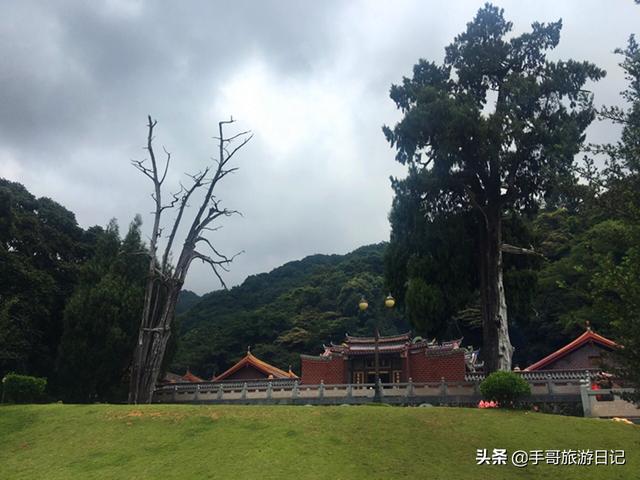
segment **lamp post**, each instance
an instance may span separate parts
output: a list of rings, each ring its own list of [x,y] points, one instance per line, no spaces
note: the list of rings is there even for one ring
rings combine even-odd
[[[379,331],[379,320],[376,318],[374,341],[374,361],[375,375],[374,402],[379,403],[382,401],[382,396],[379,371],[379,340],[380,336]],[[384,304],[388,312],[395,304],[395,300],[390,293],[385,299]],[[364,313],[368,307],[368,303],[364,297],[362,297],[358,304],[360,311]]]

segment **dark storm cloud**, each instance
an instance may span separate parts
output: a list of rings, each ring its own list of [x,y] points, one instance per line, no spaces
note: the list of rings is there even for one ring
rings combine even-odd
[[[81,139],[87,135],[99,135],[104,138],[104,130],[134,117],[131,110],[146,110],[168,101],[167,95],[180,107],[183,103],[191,105],[200,98],[205,84],[218,81],[251,53],[267,58],[271,65],[287,72],[303,69],[309,58],[320,56],[329,40],[321,38],[323,30],[309,27],[322,25],[330,9],[311,9],[304,16],[302,7],[278,2],[266,8],[266,3],[233,2],[221,5],[205,2],[185,4],[178,2],[142,4],[83,2],[16,2],[3,8],[1,57],[4,65],[0,83],[3,107],[0,113],[1,140],[6,146],[20,148],[62,146],[68,148],[68,135]],[[48,161],[42,158],[33,158],[29,161]]]
[[[245,217],[231,219],[213,239],[228,253],[245,250],[227,277],[232,285],[250,275],[311,253],[345,252],[362,244],[388,239],[387,215],[391,200],[388,176],[402,174],[379,129],[383,123],[392,123],[399,117],[388,98],[389,84],[400,81],[419,57],[441,61],[445,47],[484,2],[389,2],[289,1],[193,2],[112,0],[101,2],[3,2],[0,11],[0,175],[21,182],[35,194],[50,196],[75,212],[81,225],[104,224],[113,216],[124,226],[138,211],[149,220],[149,184],[128,164],[131,158],[143,159],[146,115],[150,112],[159,120],[156,143],[172,150],[174,162],[169,182],[176,186],[183,172],[198,171],[216,149],[212,137],[217,120],[233,115],[240,119],[239,128],[252,128],[257,136],[238,159],[241,170],[224,185],[220,195],[230,207],[242,210]],[[598,104],[616,102],[625,83],[612,50],[623,44],[639,23],[640,9],[629,0],[609,2],[499,1],[519,33],[535,21],[565,20],[561,43],[554,56],[591,60],[608,70],[607,79],[592,87]],[[195,266],[187,286],[202,292],[218,287],[206,268]],[[615,140],[615,129],[606,124],[595,124],[590,130],[591,141]]]

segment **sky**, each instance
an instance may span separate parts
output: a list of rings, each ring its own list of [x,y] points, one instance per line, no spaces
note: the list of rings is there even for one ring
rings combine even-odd
[[[150,181],[131,166],[131,160],[145,160],[146,120],[148,113],[157,119],[155,146],[172,152],[172,164],[165,184],[168,196],[181,180],[211,164],[217,148],[215,138],[218,121],[232,117],[237,121],[229,133],[250,129],[255,137],[234,159],[239,171],[225,178],[217,194],[226,207],[241,211],[244,216],[225,219],[221,230],[208,234],[213,244],[228,255],[243,251],[224,278],[229,286],[240,284],[248,275],[272,270],[283,263],[317,253],[346,253],[362,245],[389,240],[388,215],[393,197],[389,177],[405,175],[381,131],[382,124],[392,125],[401,118],[388,96],[390,85],[401,81],[420,58],[442,62],[445,48],[484,4],[479,1],[295,1],[291,0],[215,1],[31,1],[0,2],[0,176],[21,183],[36,196],[48,196],[75,213],[80,226],[105,225],[114,217],[124,231],[137,212],[143,216],[145,234],[150,234],[152,205]],[[618,104],[625,81],[613,49],[624,46],[630,33],[640,34],[640,7],[631,0],[585,1],[512,1],[495,1],[514,24],[515,35],[528,30],[532,22],[563,20],[561,42],[549,57],[592,61],[607,71],[607,78],[590,86],[597,105]],[[193,263],[185,287],[201,294],[221,287],[207,265]],[[598,121],[588,129],[588,142],[616,141],[618,129]],[[164,216],[167,231],[173,215]]]

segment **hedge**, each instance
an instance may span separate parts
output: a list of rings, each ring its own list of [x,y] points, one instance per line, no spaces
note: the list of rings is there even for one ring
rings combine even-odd
[[[3,386],[2,398],[4,402],[21,403],[33,403],[45,400],[45,390],[47,383],[47,378],[42,378],[12,373],[8,373],[2,380],[2,388]]]

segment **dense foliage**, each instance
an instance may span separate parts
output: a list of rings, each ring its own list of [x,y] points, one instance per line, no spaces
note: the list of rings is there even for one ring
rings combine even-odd
[[[77,284],[79,265],[91,256],[98,229],[83,231],[77,224],[74,214],[49,198],[35,198],[20,184],[0,178],[0,375],[12,370],[52,378],[59,343],[63,332],[63,314],[66,302]]]
[[[32,403],[42,401],[45,397],[45,391],[47,380],[44,378],[8,373],[2,380],[2,398],[3,402],[18,403]]]
[[[106,229],[95,227],[84,230],[78,226],[74,214],[51,199],[34,197],[20,184],[0,179],[0,376],[10,371],[49,378],[47,389],[56,396],[77,401],[116,399],[116,393],[131,359],[133,331],[139,322],[142,290],[140,286],[145,274],[144,247],[140,238],[140,221],[136,220],[125,238],[120,240],[116,222],[112,221]]]
[[[200,296],[193,292],[189,290],[183,289],[181,292],[176,305],[176,315],[180,315],[188,310],[200,301]]]
[[[480,385],[480,389],[483,397],[487,400],[497,401],[501,407],[510,408],[515,406],[519,400],[531,394],[530,384],[519,375],[513,372],[492,372]]]

